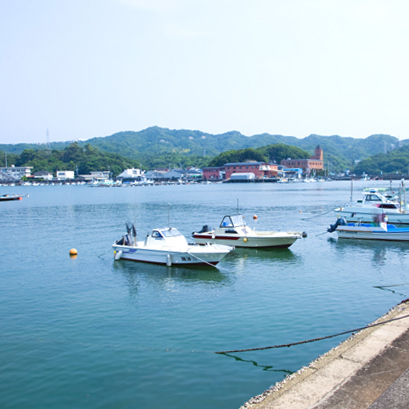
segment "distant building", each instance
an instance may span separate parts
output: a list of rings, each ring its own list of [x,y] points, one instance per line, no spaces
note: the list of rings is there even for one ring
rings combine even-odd
[[[74,179],[74,171],[57,171],[56,174],[57,180],[65,180]]]
[[[242,172],[244,173],[233,173],[230,177],[230,181],[254,181],[255,177],[255,174],[251,172],[246,173]]]
[[[33,168],[31,167],[17,167],[13,165],[9,166],[11,167],[0,167],[0,169],[1,179],[5,180],[14,181],[18,181],[22,179],[24,177],[28,177],[28,178],[32,177],[31,172]]]
[[[53,174],[47,171],[39,171],[34,173],[34,178],[37,179],[41,179],[47,181],[51,181],[53,178]]]
[[[148,179],[155,180],[155,181],[159,180],[163,181],[165,178],[165,174],[169,171],[165,170],[151,170],[146,173],[146,178]]]
[[[202,170],[202,175],[203,179],[208,180],[220,180],[224,179],[225,171],[223,166],[220,167],[203,167]]]
[[[315,155],[310,157],[309,159],[291,159],[291,158],[281,161],[281,165],[282,165],[288,168],[302,168],[306,174],[310,174],[314,170],[323,170],[324,168],[323,156],[323,152],[322,148],[318,145],[315,149]]]
[[[265,162],[243,162],[239,163],[228,163],[224,165],[225,173],[225,179],[230,179],[233,174],[238,173],[253,173],[255,176],[255,178],[270,178],[277,177],[278,173],[278,168],[277,164],[273,164]]]
[[[185,178],[187,171],[180,169],[172,169],[164,174],[164,179],[171,180],[179,180]]]
[[[127,169],[117,176],[117,179],[128,180],[136,180],[141,178],[142,174],[140,169],[137,169],[133,168],[131,169]]]

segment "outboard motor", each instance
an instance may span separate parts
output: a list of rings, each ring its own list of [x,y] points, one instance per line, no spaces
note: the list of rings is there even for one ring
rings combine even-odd
[[[335,231],[336,230],[338,226],[343,226],[347,225],[346,219],[342,217],[337,219],[335,224],[330,225],[330,226],[327,230],[327,232],[331,233]]]
[[[204,225],[200,231],[197,233],[203,233],[208,232],[212,230],[212,228],[207,225]]]
[[[207,225],[204,225],[200,231],[196,232],[192,232],[192,236],[193,238],[196,233],[200,234],[198,233],[205,233],[213,230],[214,229]]]

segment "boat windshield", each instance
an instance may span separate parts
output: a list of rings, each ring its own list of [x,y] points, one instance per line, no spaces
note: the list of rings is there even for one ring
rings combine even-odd
[[[379,194],[375,194],[377,193],[373,194],[367,194],[365,197],[365,201],[382,202],[386,202],[386,198]]]
[[[232,216],[225,216],[222,221],[221,226],[222,227],[236,227],[245,226],[245,223],[243,215],[234,215]]]
[[[182,236],[182,234],[175,228],[171,228],[167,229],[161,230],[162,235],[166,237],[175,237]]]

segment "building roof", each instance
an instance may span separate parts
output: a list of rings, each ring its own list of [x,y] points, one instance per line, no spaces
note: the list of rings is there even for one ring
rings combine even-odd
[[[266,163],[268,162],[241,162],[237,163],[227,163],[223,166],[242,166],[257,165],[261,165]]]

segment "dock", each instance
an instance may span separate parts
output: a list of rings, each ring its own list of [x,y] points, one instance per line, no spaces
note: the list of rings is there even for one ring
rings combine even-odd
[[[366,328],[356,333],[340,344],[308,365],[244,404],[241,409],[384,409],[392,409],[409,408],[409,300],[405,300]]]

